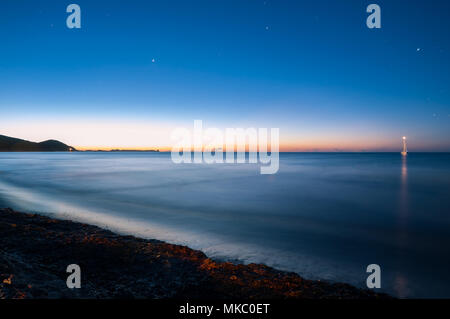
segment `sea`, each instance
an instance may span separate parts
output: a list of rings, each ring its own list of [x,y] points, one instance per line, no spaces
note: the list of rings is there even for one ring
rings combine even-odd
[[[260,175],[260,164],[220,164],[172,163],[170,153],[142,152],[121,152],[0,153],[0,206],[93,224],[124,234],[157,239],[198,249],[215,259],[244,263],[263,263],[281,270],[296,272],[305,278],[347,283],[367,289],[368,265],[380,265],[381,288],[375,290],[403,298],[425,298],[450,297],[450,153],[409,153],[405,158],[398,153],[280,153],[279,172],[271,175]]]

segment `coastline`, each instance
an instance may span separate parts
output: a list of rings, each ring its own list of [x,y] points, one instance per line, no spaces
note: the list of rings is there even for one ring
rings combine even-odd
[[[82,223],[51,218],[42,215],[21,213],[8,208],[0,209],[0,240],[2,244],[0,248],[0,299],[57,298],[90,298],[212,299],[234,298],[249,299],[275,299],[296,298],[319,299],[369,299],[390,298],[388,295],[354,287],[344,283],[331,283],[315,280],[307,280],[295,273],[280,271],[262,264],[251,264],[247,265],[216,261],[209,258],[202,252],[185,246],[175,245],[161,241],[120,235],[98,227]],[[81,268],[81,289],[69,289],[66,285],[67,274],[66,267],[70,264],[78,264]]]

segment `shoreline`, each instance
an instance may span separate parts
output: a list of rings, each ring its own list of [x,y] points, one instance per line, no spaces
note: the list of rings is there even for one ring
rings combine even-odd
[[[0,299],[21,299],[36,298],[40,299],[77,298],[90,299],[95,298],[206,299],[225,299],[229,298],[248,299],[296,299],[300,298],[315,299],[367,299],[391,298],[388,295],[354,287],[344,283],[331,283],[318,280],[307,280],[295,273],[278,270],[262,264],[236,264],[210,259],[201,251],[152,239],[145,239],[118,234],[96,226],[34,214],[21,213],[8,208],[0,209],[0,240],[2,244],[0,248]],[[81,269],[81,289],[69,289],[66,285],[67,274],[66,267],[70,264],[78,264]]]

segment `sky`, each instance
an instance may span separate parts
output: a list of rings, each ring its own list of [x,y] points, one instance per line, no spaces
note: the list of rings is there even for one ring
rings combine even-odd
[[[400,151],[402,136],[407,136],[410,151],[450,151],[450,1],[372,0],[259,1],[253,0],[112,1],[76,0],[67,1],[1,0],[0,5],[0,134],[36,141],[56,139],[78,148],[163,148],[171,145],[170,133],[177,127],[193,128],[194,120],[203,120],[203,127],[232,128],[279,128],[281,149],[285,151]],[[381,7],[381,29],[368,29],[366,6],[375,2]],[[68,29],[66,7],[73,2],[81,7],[81,29]]]

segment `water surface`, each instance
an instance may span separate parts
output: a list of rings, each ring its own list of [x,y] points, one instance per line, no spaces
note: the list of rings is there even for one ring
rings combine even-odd
[[[212,257],[249,263],[256,262],[299,273],[305,277],[347,282],[361,287],[365,286],[367,264],[378,263],[382,270],[382,290],[400,297],[450,297],[450,154],[410,153],[405,160],[398,153],[284,153],[280,155],[280,171],[274,175],[260,175],[258,164],[173,164],[168,153],[121,152],[115,153],[81,153],[0,153],[0,204],[20,210],[44,213],[53,216],[85,221],[121,232],[183,244],[202,250]]]

